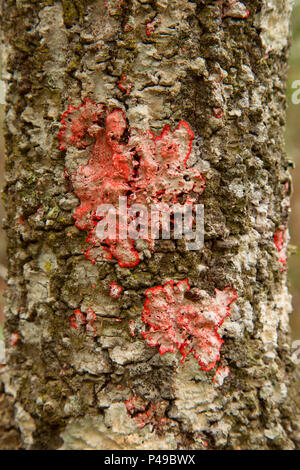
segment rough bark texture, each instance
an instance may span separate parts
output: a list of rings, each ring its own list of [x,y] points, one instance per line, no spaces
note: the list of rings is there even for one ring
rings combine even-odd
[[[222,2],[177,0],[69,1],[3,0],[2,5],[2,25],[5,36],[7,93],[6,126],[7,176],[6,195],[9,268],[6,332],[7,340],[7,366],[2,375],[7,395],[14,397],[16,422],[21,432],[22,446],[28,449],[292,449],[299,446],[299,434],[296,373],[290,357],[289,319],[290,299],[286,284],[286,273],[272,235],[287,229],[290,185],[289,164],[284,151],[285,97],[288,44],[288,24],[292,2],[288,0],[249,0],[238,6],[243,16],[222,15]],[[78,106],[88,97],[111,108],[119,107],[125,110],[130,126],[160,134],[166,123],[174,129],[180,120],[186,121],[196,135],[189,164],[201,170],[206,179],[206,188],[200,200],[205,205],[205,248],[199,252],[187,252],[182,243],[158,242],[153,254],[139,252],[142,260],[135,268],[122,268],[114,261],[98,261],[94,264],[84,258],[86,232],[75,227],[72,215],[80,203],[64,171],[87,160],[87,151],[59,150],[58,136],[61,115],[69,105]],[[219,366],[228,366],[231,372],[222,385],[212,381],[215,371],[204,372],[193,357],[180,364],[180,353],[159,354],[158,348],[148,346],[140,334],[142,327],[141,317],[147,288],[188,278],[192,288],[200,288],[213,297],[214,290],[230,286],[237,290],[238,299],[220,330],[224,340]],[[69,319],[75,308],[85,312],[89,306],[97,313],[97,338],[71,327]],[[145,427],[138,427],[139,419],[128,412],[124,402],[139,396],[141,413],[145,413]],[[109,284],[114,281],[124,289],[119,300],[108,296]],[[117,86],[122,76],[127,76],[133,86],[128,95]],[[144,25],[152,22],[155,30],[148,36]],[[129,320],[136,323],[135,337],[130,335]],[[18,332],[19,341],[12,346],[11,334]]]

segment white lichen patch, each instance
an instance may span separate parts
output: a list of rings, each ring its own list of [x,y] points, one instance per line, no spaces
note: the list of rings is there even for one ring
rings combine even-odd
[[[200,370],[197,361],[192,358],[187,360],[184,364],[179,366],[173,384],[176,399],[170,411],[170,416],[184,422],[186,427],[193,432],[199,432],[206,429],[208,425],[207,417],[204,412],[213,409],[215,406],[214,401],[217,397],[217,393],[211,381],[207,381],[206,373]]]
[[[219,367],[216,372],[213,381],[214,383],[217,387],[221,387],[223,385],[224,381],[230,374],[230,369],[227,367]]]
[[[262,8],[257,18],[257,25],[261,30],[261,38],[262,42],[265,47],[267,52],[274,50],[280,52],[285,46],[286,48],[289,35],[289,28],[290,16],[294,4],[294,0],[264,0],[262,3]]]
[[[120,306],[118,302],[112,303],[110,301],[111,297],[101,292],[96,290],[92,296],[84,296],[81,305],[81,311],[85,311],[89,308],[92,308],[97,315],[103,317],[110,317],[119,318],[120,314]]]
[[[54,271],[56,271],[58,267],[57,263],[57,259],[53,251],[46,247],[43,248],[45,249],[42,249],[38,259],[38,263],[39,267],[44,273],[49,274]]]
[[[107,357],[103,353],[100,348],[95,348],[93,351],[86,348],[72,354],[71,363],[75,369],[79,372],[85,372],[96,376],[103,373],[108,373],[112,371],[111,366],[109,361]]]
[[[27,310],[20,314],[22,318],[27,318],[28,313],[32,310],[33,307],[40,303],[50,301],[50,284],[49,277],[44,274],[43,272],[34,270],[30,263],[25,264],[23,269],[25,280],[27,281],[28,305]]]
[[[41,36],[41,45],[47,48],[47,49],[51,55],[51,60],[46,61],[44,65],[44,70],[47,75],[49,85],[55,88],[64,88],[65,82],[65,74],[64,70],[66,61],[66,57],[68,45],[67,40],[63,17],[62,3],[57,3],[52,6],[47,6],[40,10],[39,15],[40,20],[37,29]]]
[[[25,320],[21,320],[20,323],[20,327],[22,331],[22,338],[25,343],[31,345],[39,345],[41,340],[41,332],[42,328],[31,322],[29,322]]]
[[[150,126],[160,130],[167,123],[172,111],[164,98],[167,93],[174,97],[180,95],[181,81],[190,70],[199,74],[207,74],[206,63],[203,58],[188,59],[184,57],[183,51],[178,52],[176,43],[179,38],[179,30],[189,30],[189,17],[195,13],[196,4],[187,2],[183,0],[176,0],[176,8],[173,3],[163,0],[156,4],[157,12],[156,17],[153,10],[142,6],[140,1],[134,1],[131,6],[131,15],[127,20],[126,28],[138,30],[142,33],[142,41],[136,41],[131,45],[134,49],[134,78],[132,89],[126,98],[129,122],[131,126],[147,130]],[[96,60],[97,66],[90,57],[85,58],[85,70],[84,75],[80,72],[76,72],[77,77],[82,80],[84,95],[93,92],[98,101],[102,102],[104,99],[110,106],[113,92],[119,84],[111,75],[106,73],[107,50],[104,43],[114,40],[114,33],[117,23],[117,16],[109,14],[99,15],[99,4],[88,7],[87,18],[93,24],[91,38],[99,44]],[[114,62],[114,72],[119,74],[118,80],[125,75],[129,75],[125,72],[124,61],[116,58]],[[122,101],[114,102],[114,106],[123,107]],[[124,42],[128,39],[125,34]]]
[[[27,448],[31,445],[32,445],[34,441],[33,438],[33,433],[35,432],[36,428],[35,423],[33,419],[30,415],[29,412],[28,414],[18,402],[15,406],[15,420],[20,429],[22,434],[22,438],[23,442]]]
[[[155,352],[147,347],[147,345],[143,342],[137,342],[131,343],[127,342],[122,346],[116,346],[108,353],[112,361],[118,364],[123,365],[131,363],[135,363],[140,362],[147,360],[152,357]]]
[[[132,434],[137,430],[137,426],[134,420],[130,418],[124,403],[113,403],[105,412],[105,423],[108,428],[110,428],[113,433],[125,434]]]
[[[289,323],[288,315],[292,311],[291,304],[291,297],[286,286],[282,283],[281,287],[272,301],[264,302],[260,302],[260,320],[262,324],[262,331],[258,333],[266,350],[271,350],[277,347],[279,327],[282,332],[287,332]]]
[[[138,430],[129,422],[130,418],[128,414],[125,418],[126,409],[124,404],[117,403],[111,407],[105,422],[102,416],[94,418],[87,417],[70,421],[61,435],[64,442],[60,450],[154,450],[177,450],[176,436],[166,432],[163,439],[155,433],[151,432],[148,426]],[[118,432],[118,424],[122,430],[130,429],[131,433],[125,434]]]
[[[74,267],[72,274],[72,277],[76,283],[77,284],[82,287],[91,285],[92,283],[96,283],[98,278],[98,271],[96,266],[94,265],[89,261],[84,259],[85,260],[78,260],[78,261]]]

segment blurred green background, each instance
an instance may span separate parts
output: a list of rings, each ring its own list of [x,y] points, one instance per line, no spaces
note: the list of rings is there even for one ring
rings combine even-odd
[[[289,257],[289,274],[290,290],[293,296],[293,305],[294,309],[291,317],[292,333],[294,339],[300,339],[300,104],[293,104],[292,100],[292,96],[295,90],[292,86],[295,81],[300,80],[300,0],[296,0],[293,11],[291,24],[292,30],[292,45],[290,59],[289,77],[288,81],[287,96],[288,107],[287,113],[286,141],[288,156],[294,162],[295,168],[292,173],[293,179],[292,211],[290,223],[291,244],[297,246],[296,253]]]
[[[292,200],[292,212],[290,225],[291,239],[291,244],[297,247],[296,253],[291,256],[289,260],[289,276],[290,290],[293,296],[293,304],[294,310],[291,316],[291,320],[293,339],[300,339],[300,183],[300,104],[293,104],[292,100],[292,96],[295,90],[291,86],[296,80],[300,80],[300,0],[296,0],[292,16],[292,44],[290,60],[289,78],[288,82],[287,95],[288,108],[287,113],[287,123],[286,134],[287,150],[289,157],[295,162],[295,168],[293,172],[294,190]],[[5,236],[2,227],[2,220],[4,216],[3,206],[0,203],[0,342],[2,338],[2,326],[4,319],[3,309],[4,305],[5,276],[7,263],[6,258],[6,249]],[[4,162],[3,139],[2,132],[0,132],[0,185],[2,188],[4,181]],[[3,117],[4,113],[4,105],[0,104],[0,123],[2,128]],[[3,93],[1,89],[2,82],[0,82],[0,103]]]

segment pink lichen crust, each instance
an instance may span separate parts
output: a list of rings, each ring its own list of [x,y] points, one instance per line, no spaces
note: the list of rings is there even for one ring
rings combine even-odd
[[[149,424],[155,427],[157,431],[161,431],[163,427],[167,422],[167,420],[164,416],[167,404],[165,401],[149,402],[142,398],[143,397],[136,396],[124,402],[129,415],[136,421],[138,427],[142,428]]]
[[[89,145],[90,158],[86,165],[79,166],[75,172],[69,175],[80,204],[74,215],[75,223],[78,228],[89,231],[87,242],[89,246],[85,256],[93,263],[98,259],[117,259],[120,267],[135,267],[140,261],[138,253],[134,248],[133,239],[120,236],[124,231],[124,223],[128,227],[135,217],[128,218],[125,223],[119,212],[119,197],[127,196],[127,210],[134,204],[142,204],[149,207],[148,215],[152,204],[175,204],[180,196],[185,198],[185,204],[193,201],[204,191],[205,180],[198,170],[186,167],[192,146],[193,134],[187,122],[181,121],[176,129],[172,132],[169,126],[165,126],[161,134],[157,137],[150,131],[143,133],[135,129],[128,129],[126,118],[122,110],[116,109],[110,111],[101,104],[95,104],[88,98],[79,108],[70,106],[62,118],[62,127],[59,135],[60,149],[65,150],[72,146],[83,150]],[[96,225],[104,218],[97,215],[97,209],[104,204],[110,204],[116,208],[117,219],[115,236],[100,240],[97,236]],[[149,249],[153,247],[154,241],[151,237],[150,224],[144,239],[149,243]]]
[[[18,343],[19,339],[19,335],[16,331],[16,333],[12,333],[10,336],[9,341],[9,345],[12,347],[16,345]]]
[[[78,309],[74,310],[73,314],[69,319],[70,323],[73,328],[77,330],[81,327],[84,327],[86,332],[88,336],[96,336],[97,334],[97,329],[93,324],[95,323],[96,319],[96,314],[93,310],[92,308],[88,308],[86,312],[84,313],[79,310],[81,309]]]
[[[221,5],[222,9],[222,18],[230,17],[235,18],[247,19],[249,16],[249,11],[243,3],[236,0],[220,0],[218,3]]]
[[[226,366],[224,367],[220,367],[217,369],[213,379],[213,383],[214,383],[218,386],[222,386],[225,379],[226,378],[230,375],[230,369]]]
[[[175,284],[172,280],[161,286],[157,286],[146,291],[146,299],[142,317],[143,322],[150,327],[148,331],[141,333],[150,346],[159,346],[159,353],[174,352],[176,346],[181,353],[184,361],[185,357],[191,354],[197,359],[201,368],[208,371],[214,367],[220,358],[220,350],[223,342],[218,332],[218,328],[223,322],[226,317],[230,315],[230,306],[237,298],[235,290],[229,287],[222,290],[215,289],[216,294],[215,298],[210,297],[206,292],[202,290],[202,300],[196,303],[185,298],[185,294],[190,288],[189,281],[186,279]]]
[[[116,282],[112,282],[109,286],[109,295],[113,298],[119,298],[123,290],[123,288],[115,283]]]
[[[276,230],[276,231],[273,235],[275,245],[277,249],[279,254],[279,258],[278,261],[284,265],[286,265],[287,261],[287,248],[289,240],[289,236],[287,230],[281,227]]]
[[[127,95],[129,95],[132,89],[132,84],[128,78],[127,76],[122,76],[120,80],[119,81],[118,86],[121,91]]]
[[[213,113],[216,118],[219,119],[223,116],[224,112],[222,108],[218,107],[214,107],[213,109]]]
[[[145,30],[148,37],[154,32],[156,28],[159,24],[160,23],[160,19],[159,17],[155,17],[152,21],[147,23],[145,26]]]

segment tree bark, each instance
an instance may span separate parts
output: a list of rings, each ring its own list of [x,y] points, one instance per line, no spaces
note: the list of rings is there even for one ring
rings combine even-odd
[[[5,190],[9,264],[6,322],[6,345],[7,365],[1,375],[7,396],[13,397],[16,421],[24,449],[291,449],[299,447],[299,382],[291,356],[289,322],[291,303],[287,288],[286,253],[290,187],[289,162],[284,151],[285,97],[291,0],[255,0],[240,2],[169,0],[64,0],[60,1],[8,0],[2,1],[2,25],[5,45],[7,96],[5,137],[7,182]],[[138,129],[138,135],[149,130],[159,137],[166,124],[174,131],[183,120],[195,133],[188,165],[203,174],[207,185],[199,200],[205,209],[205,244],[201,251],[188,251],[182,242],[158,240],[153,253],[136,243],[140,261],[135,267],[121,267],[116,259],[91,261],[85,257],[87,232],[75,226],[73,216],[80,203],[71,175],[86,162],[92,147],[59,146],[58,134],[62,128],[61,117],[70,105],[78,109],[87,98],[109,110],[123,109],[131,129]],[[182,364],[180,351],[160,354],[157,346],[151,347],[140,333],[150,327],[141,321],[147,289],[188,278],[190,285],[190,302],[201,308],[202,294],[215,299],[215,289],[235,288],[237,299],[230,307],[231,315],[217,328],[224,341],[216,368],[206,371],[191,354]],[[96,314],[96,334],[91,336],[83,326],[72,328],[72,314],[78,308],[85,316],[90,307]],[[120,298],[109,297],[109,285],[114,282],[123,288]],[[219,374],[230,371],[223,381]]]

